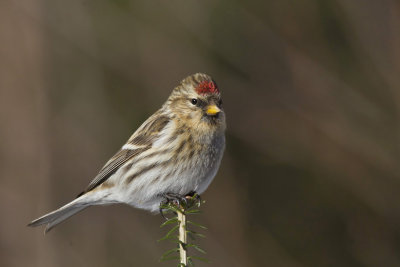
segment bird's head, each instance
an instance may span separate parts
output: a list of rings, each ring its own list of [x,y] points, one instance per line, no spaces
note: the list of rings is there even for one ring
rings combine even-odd
[[[181,82],[179,86],[174,89],[166,104],[178,120],[189,126],[195,127],[199,129],[204,128],[211,128],[214,130],[225,130],[225,115],[222,106],[222,100],[219,88],[215,82],[210,76],[201,73],[197,73],[186,78]]]

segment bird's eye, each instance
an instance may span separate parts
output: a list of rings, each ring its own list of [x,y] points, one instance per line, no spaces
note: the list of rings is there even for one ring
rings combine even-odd
[[[191,99],[191,103],[194,105],[196,105],[198,102],[198,100],[194,98],[195,99]]]
[[[223,102],[222,100],[223,99],[219,100],[218,105],[221,106],[222,106]]]

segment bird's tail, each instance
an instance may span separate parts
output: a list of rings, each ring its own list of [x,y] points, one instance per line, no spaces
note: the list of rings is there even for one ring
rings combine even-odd
[[[46,225],[45,232],[46,233],[52,229],[54,227],[63,221],[67,219],[73,215],[90,206],[89,205],[86,201],[86,203],[82,203],[79,198],[75,200],[58,209],[47,214],[29,223],[28,226],[34,227],[42,225]]]

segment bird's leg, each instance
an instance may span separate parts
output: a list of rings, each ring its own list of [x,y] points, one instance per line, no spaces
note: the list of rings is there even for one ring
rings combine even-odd
[[[190,200],[194,200],[194,204],[195,203],[200,207],[201,202],[201,198],[199,194],[196,194],[198,193],[194,191],[190,191],[189,193],[185,195],[185,198]]]
[[[184,203],[185,207],[187,204],[187,200],[185,195],[184,197],[178,194],[172,193],[164,193],[166,194],[162,194],[162,196],[164,199],[164,200],[160,202],[159,211],[161,215],[164,219],[168,220],[167,216],[166,218],[163,211],[163,206],[167,205],[172,202],[175,206],[180,207],[181,207],[181,203]]]
[[[167,205],[171,203],[172,203],[179,208],[185,209],[188,208],[188,204],[192,205],[192,203],[194,203],[199,207],[200,207],[201,201],[201,197],[194,191],[190,191],[187,195],[182,195],[174,193],[166,193],[161,195],[164,199],[164,200],[160,202],[159,212],[164,219],[168,220],[168,218],[164,216],[163,210],[163,206]]]
[[[182,202],[185,206],[187,203],[187,201],[186,196],[183,196],[179,194],[173,193],[167,193],[163,195],[166,197],[171,203],[171,201],[179,207],[181,204]]]

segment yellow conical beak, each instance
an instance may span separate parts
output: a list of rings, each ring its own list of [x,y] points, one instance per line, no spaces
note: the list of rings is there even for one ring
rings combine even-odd
[[[215,105],[210,105],[206,107],[206,114],[209,115],[215,115],[219,113],[220,111],[221,113],[221,109],[219,108]]]

